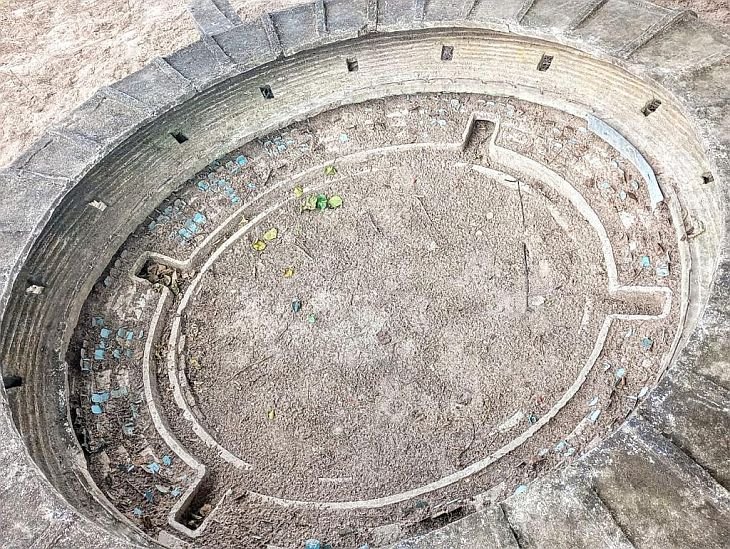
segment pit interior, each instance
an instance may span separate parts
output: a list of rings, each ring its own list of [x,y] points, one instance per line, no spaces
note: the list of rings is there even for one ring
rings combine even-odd
[[[544,473],[575,460],[616,429],[645,398],[671,360],[679,342],[687,303],[687,231],[676,200],[672,174],[657,174],[659,188],[578,116],[518,99],[471,94],[422,93],[338,107],[248,143],[218,159],[164,200],[124,243],[84,303],[67,354],[71,418],[94,481],[115,508],[154,538],[163,529],[198,546],[298,546],[311,537],[336,547],[382,546],[428,530],[510,496]]]

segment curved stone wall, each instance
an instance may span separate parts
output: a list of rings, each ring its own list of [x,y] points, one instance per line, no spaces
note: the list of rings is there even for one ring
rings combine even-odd
[[[213,159],[259,136],[339,105],[398,94],[443,91],[513,96],[583,116],[590,113],[608,122],[640,150],[682,207],[691,256],[686,332],[689,343],[639,418],[605,444],[605,448],[648,437],[656,447],[651,425],[685,451],[723,486],[728,487],[727,456],[697,433],[709,428],[699,417],[712,399],[703,396],[692,410],[686,406],[699,386],[721,404],[730,386],[724,355],[727,325],[725,300],[727,207],[724,183],[730,177],[729,39],[701,26],[689,14],[670,12],[640,1],[572,2],[523,1],[461,5],[438,1],[345,1],[315,3],[262,18],[256,23],[241,25],[223,21],[210,36],[147,67],[99,93],[1,175],[0,265],[1,299],[0,361],[4,374],[21,374],[25,381],[21,390],[8,397],[15,425],[11,426],[4,396],[0,421],[0,462],[9,464],[0,483],[0,493],[9,494],[20,484],[17,500],[0,520],[13,545],[26,546],[35,540],[74,539],[73,543],[147,543],[102,497],[86,474],[84,459],[69,423],[65,390],[65,350],[86,296],[123,241],[164,198]],[[603,469],[599,451],[583,476],[599,484]],[[48,497],[49,511],[28,522],[25,511]],[[714,500],[727,513],[727,494],[712,486]],[[657,111],[647,116],[641,111],[652,98],[662,101]],[[543,55],[554,56],[548,72],[536,70]],[[453,46],[453,60],[441,61],[442,46]],[[275,98],[263,99],[261,87],[270,86]],[[357,59],[358,71],[349,73],[346,60]],[[99,524],[82,537],[89,524],[77,512]],[[187,138],[182,144],[171,135],[182,133]],[[42,293],[28,293],[29,286],[42,287]],[[26,451],[42,472],[35,471]]]

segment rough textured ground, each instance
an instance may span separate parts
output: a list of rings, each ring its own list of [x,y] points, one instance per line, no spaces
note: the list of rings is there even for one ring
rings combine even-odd
[[[516,437],[546,413],[575,378],[605,312],[626,307],[605,297],[606,279],[594,234],[560,195],[537,181],[526,180],[521,190],[468,170],[457,162],[491,165],[485,150],[489,127],[479,129],[465,153],[432,150],[347,164],[346,155],[384,145],[458,143],[471,112],[487,112],[502,119],[500,145],[536,160],[570,180],[601,217],[613,243],[620,280],[630,284],[678,286],[680,274],[674,230],[662,212],[650,212],[646,188],[634,168],[586,129],[584,120],[537,105],[503,98],[440,94],[399,97],[343,107],[250,143],[206,169],[165,202],[134,232],[87,301],[67,360],[77,366],[83,347],[88,357],[105,339],[93,319],[102,316],[108,330],[104,360],[91,360],[92,373],[70,370],[77,433],[88,451],[91,474],[119,509],[153,535],[166,524],[166,514],[190,481],[191,471],[176,459],[166,466],[163,457],[171,454],[151,424],[142,395],[141,353],[157,295],[147,282],[127,276],[138,256],[149,250],[182,260],[230,218],[229,235],[268,205],[290,201],[239,238],[202,279],[201,290],[184,314],[183,384],[189,383],[192,408],[217,441],[255,466],[253,473],[234,469],[196,437],[171,398],[165,356],[166,332],[155,355],[163,411],[180,442],[208,465],[212,475],[194,511],[201,518],[231,489],[199,546],[211,546],[233,540],[261,540],[289,547],[312,535],[346,548],[428,530],[471,510],[480,501],[500,499],[537,476],[586,452],[631,412],[643,387],[652,387],[674,333],[673,321],[616,321],[609,332],[604,351],[574,400],[525,444],[467,481],[377,510],[327,511],[274,506],[256,494],[330,502],[384,496],[431,482],[479,460]],[[299,203],[317,186],[344,199],[340,208],[300,212]],[[90,394],[115,390],[99,415],[90,412]],[[304,195],[297,199],[290,179],[313,165],[321,166],[301,179]],[[278,231],[262,251],[251,246],[273,227]],[[205,215],[194,236],[183,233],[197,213]],[[670,276],[658,279],[654,267],[669,259]],[[630,312],[655,312],[656,304],[633,303]],[[177,279],[183,293],[199,266]],[[321,165],[334,157],[337,173],[326,175]],[[643,336],[653,339],[651,350],[640,349]],[[641,255],[651,258],[651,268],[641,267]],[[389,538],[379,528],[394,522]],[[160,472],[149,472],[151,463],[161,464]]]
[[[115,81],[138,69],[156,56],[167,54],[195,40],[197,36],[194,23],[185,10],[186,0],[0,0],[0,121],[0,167],[7,165],[51,124],[59,120],[94,93],[100,87]],[[669,7],[683,7],[693,9],[707,22],[727,28],[730,24],[730,6],[726,0],[656,0],[656,3]],[[233,4],[243,18],[252,18],[262,10],[273,10],[297,4],[300,0],[234,0]]]

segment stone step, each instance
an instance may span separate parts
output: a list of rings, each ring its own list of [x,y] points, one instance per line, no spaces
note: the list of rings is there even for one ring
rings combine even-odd
[[[500,506],[494,506],[485,510],[473,513],[444,527],[421,536],[395,544],[389,549],[460,549],[520,549],[520,548]]]
[[[583,20],[574,22],[576,36],[595,42],[607,51],[611,51],[620,56],[626,57],[635,51],[653,37],[671,26],[684,12],[677,10],[671,10],[657,6],[648,2],[634,2],[630,0],[608,0],[603,3],[597,3],[594,10],[589,12]]]
[[[730,494],[709,476],[706,471],[639,417],[633,417],[598,450],[588,455],[584,461],[577,464],[578,472],[591,479],[593,488],[629,541],[638,549],[663,549],[697,547],[705,549],[727,549],[730,538]]]
[[[656,429],[699,464],[726,489],[730,489],[730,392],[702,376],[688,372],[670,372],[652,394],[646,405],[642,407],[640,414]]]
[[[586,548],[590,547],[612,549],[633,549],[632,545],[599,498],[587,482],[576,475],[574,470],[569,470],[561,474],[557,474],[532,484],[524,493],[510,497],[502,504],[507,518],[516,534],[520,547],[524,549],[537,548],[566,549]]]

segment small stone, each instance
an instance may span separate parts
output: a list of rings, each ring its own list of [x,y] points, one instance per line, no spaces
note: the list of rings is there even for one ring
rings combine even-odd
[[[311,314],[308,314],[306,319],[309,324],[315,324],[317,319],[316,315],[313,313],[309,313]]]
[[[388,331],[384,330],[381,330],[376,333],[376,338],[378,342],[382,345],[386,345],[392,342],[392,337]]]
[[[301,301],[297,299],[296,299],[292,301],[291,307],[293,312],[297,313],[301,311],[302,305]]]
[[[588,419],[593,423],[595,423],[598,419],[601,413],[601,410],[595,410],[590,414]]]

